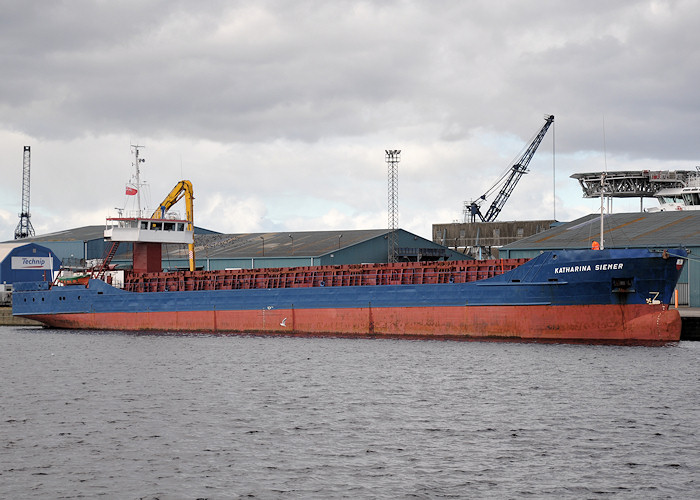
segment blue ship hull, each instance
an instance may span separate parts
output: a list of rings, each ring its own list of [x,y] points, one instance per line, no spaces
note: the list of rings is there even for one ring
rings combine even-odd
[[[668,309],[686,254],[686,250],[652,251],[641,248],[600,250],[548,251],[508,272],[488,279],[466,283],[343,286],[314,286],[281,288],[138,292],[121,290],[93,278],[87,286],[51,286],[46,282],[16,284],[13,303],[13,314],[38,320],[50,327],[113,330],[209,331],[309,335],[511,338],[572,341],[576,340],[671,341],[680,339],[680,318],[677,311]]]

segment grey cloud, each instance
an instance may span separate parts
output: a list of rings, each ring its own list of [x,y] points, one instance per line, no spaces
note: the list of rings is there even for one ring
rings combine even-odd
[[[532,117],[552,112],[568,133],[561,135],[560,151],[599,149],[603,116],[609,126],[610,148],[620,154],[678,159],[694,154],[693,137],[699,121],[695,86],[700,74],[698,22],[700,15],[692,2],[513,2],[407,1],[385,2],[225,2],[81,2],[8,2],[0,19],[3,77],[0,81],[0,123],[4,128],[47,139],[69,139],[90,134],[128,133],[230,142],[261,142],[282,138],[310,142],[329,137],[355,137],[410,126],[438,126],[445,141],[467,138],[478,126],[509,134],[532,129]]]

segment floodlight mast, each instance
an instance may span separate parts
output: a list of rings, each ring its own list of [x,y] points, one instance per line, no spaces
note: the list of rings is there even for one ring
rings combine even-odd
[[[385,150],[385,158],[388,168],[388,224],[389,225],[387,262],[394,263],[398,261],[398,173],[398,165],[400,161],[401,150]]]

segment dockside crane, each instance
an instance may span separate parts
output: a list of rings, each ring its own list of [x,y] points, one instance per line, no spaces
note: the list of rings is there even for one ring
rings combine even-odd
[[[498,216],[523,174],[527,173],[529,164],[536,151],[554,120],[554,115],[545,115],[545,123],[525,151],[513,166],[484,194],[477,199],[464,204],[464,222],[476,222],[477,218],[482,222],[493,222]],[[486,200],[487,196],[495,190],[501,183],[502,186],[498,194],[484,216],[480,209],[482,203]]]
[[[194,230],[193,219],[193,200],[194,200],[192,183],[188,180],[181,180],[175,186],[151,216],[152,219],[160,219],[164,218],[167,211],[181,199],[185,196],[187,228],[189,232]],[[188,244],[188,248],[190,271],[195,271],[195,261],[194,240]]]
[[[35,232],[30,220],[30,174],[31,152],[30,146],[24,146],[23,159],[23,171],[22,194],[22,210],[20,214],[20,220],[14,232],[14,239],[21,239],[34,236]]]

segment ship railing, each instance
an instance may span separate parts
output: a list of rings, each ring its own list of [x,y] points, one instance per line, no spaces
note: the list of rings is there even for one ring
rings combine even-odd
[[[357,265],[241,270],[195,271],[182,271],[167,273],[155,273],[132,275],[125,279],[124,289],[135,292],[190,291],[211,290],[260,289],[351,286],[435,284],[464,283],[482,280],[504,273],[524,263],[527,259],[502,259],[504,260],[477,261],[466,264],[457,263],[401,264],[378,266]]]

